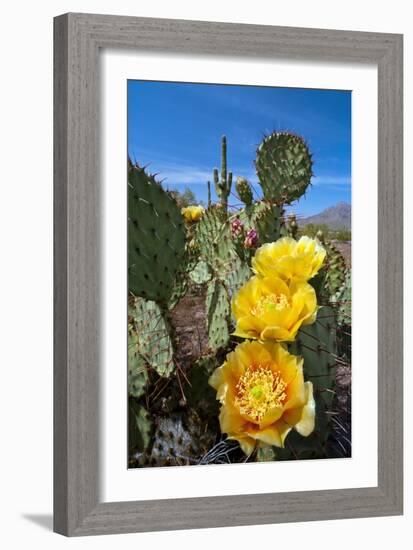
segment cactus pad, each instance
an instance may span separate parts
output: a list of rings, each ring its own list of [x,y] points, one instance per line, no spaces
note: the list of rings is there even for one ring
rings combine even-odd
[[[172,292],[176,275],[185,253],[185,235],[184,222],[179,208],[169,194],[163,190],[160,184],[142,168],[136,165],[130,165],[128,171],[128,264],[129,290],[137,296],[160,303],[166,304]]]
[[[142,356],[139,354],[138,347],[138,335],[131,327],[128,331],[128,394],[137,398],[144,394],[147,385],[148,379],[146,363]]]
[[[215,351],[224,346],[228,343],[229,339],[230,307],[229,297],[227,291],[222,282],[214,278],[207,286],[206,303],[206,313],[207,311],[206,321],[208,336],[208,343],[211,350]]]
[[[217,418],[219,411],[219,405],[216,399],[216,391],[210,386],[208,381],[212,373],[219,365],[218,358],[214,355],[201,357],[193,364],[188,373],[187,378],[187,382],[184,388],[184,392],[189,406],[197,411],[198,414],[204,417],[208,417]]]
[[[207,211],[197,225],[194,237],[194,241],[202,259],[210,265],[216,275],[225,278],[230,269],[232,262],[236,256],[235,250],[231,235],[230,225],[228,221],[223,218],[222,209],[218,208],[214,208]]]
[[[161,376],[167,377],[174,371],[173,352],[169,326],[158,305],[152,301],[147,301],[142,298],[135,298],[130,298],[129,315],[132,322],[132,329],[136,335],[136,346],[135,350],[143,360]]]
[[[352,298],[351,271],[346,269],[344,277],[344,283],[333,298],[332,301],[337,307],[337,320],[340,325],[347,325],[351,324],[351,302]]]
[[[289,203],[301,197],[305,192],[310,182],[312,175],[312,160],[308,147],[302,138],[294,134],[286,132],[275,132],[264,138],[257,150],[256,163],[257,174],[264,194],[264,198],[272,202]]]
[[[198,285],[207,283],[212,277],[211,270],[206,261],[200,260],[196,265],[194,269],[189,273],[189,276],[193,283],[198,284]]]
[[[128,434],[129,444],[129,448],[133,452],[144,452],[147,448],[150,442],[152,430],[152,423],[148,413],[145,408],[134,399],[130,397],[129,399],[128,416],[128,424],[129,430]]]
[[[248,264],[236,258],[232,263],[230,271],[226,279],[225,283],[228,289],[231,298],[248,280],[252,276],[251,270]]]
[[[323,400],[326,405],[330,406],[332,401],[333,395],[332,389],[334,384],[336,360],[337,354],[335,312],[331,307],[321,307],[318,312],[316,323],[301,328],[295,343],[291,348],[292,352],[302,356],[304,359],[304,375],[306,379],[313,382],[315,396],[322,394]]]
[[[324,241],[323,244],[327,253],[324,268],[325,272],[324,287],[327,297],[331,300],[340,290],[343,286],[345,282],[346,267],[344,258],[339,250],[333,245],[331,241]]]

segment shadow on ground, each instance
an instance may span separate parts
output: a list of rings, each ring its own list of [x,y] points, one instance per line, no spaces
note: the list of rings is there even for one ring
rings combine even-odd
[[[27,520],[49,531],[53,531],[53,516],[50,514],[23,514],[22,517]]]

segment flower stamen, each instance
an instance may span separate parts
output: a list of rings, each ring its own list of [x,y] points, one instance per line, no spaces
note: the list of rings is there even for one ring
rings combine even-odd
[[[274,372],[267,366],[259,364],[257,365],[251,365],[240,378],[236,386],[236,392],[235,403],[239,407],[240,413],[249,417],[258,422],[265,416],[268,411],[276,407],[282,407],[287,396],[285,392],[287,385],[282,378],[279,371]]]
[[[281,293],[279,294],[271,294],[261,297],[255,306],[251,308],[251,314],[259,317],[263,315],[267,312],[273,310],[280,311],[284,309],[289,307],[290,303],[286,295]]]

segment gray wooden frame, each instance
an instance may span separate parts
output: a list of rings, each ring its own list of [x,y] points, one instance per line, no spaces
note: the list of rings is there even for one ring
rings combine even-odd
[[[54,436],[54,530],[68,536],[289,522],[402,514],[403,501],[402,392],[402,35],[279,27],[81,14],[65,14],[54,20],[55,122],[54,164],[55,214],[54,236],[55,244]],[[148,51],[276,58],[288,58],[376,64],[378,68],[378,209],[379,231],[378,245],[379,305],[378,340],[378,487],[147,501],[102,503],[99,499],[99,313],[100,309],[99,268],[99,78],[98,61],[100,48],[137,48]]]

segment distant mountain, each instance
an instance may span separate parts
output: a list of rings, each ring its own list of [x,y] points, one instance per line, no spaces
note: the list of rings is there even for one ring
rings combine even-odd
[[[311,223],[314,224],[325,224],[331,229],[335,230],[344,228],[347,229],[351,229],[351,205],[345,202],[339,202],[337,205],[330,207],[315,215],[304,218],[299,220],[299,225],[304,226]]]

